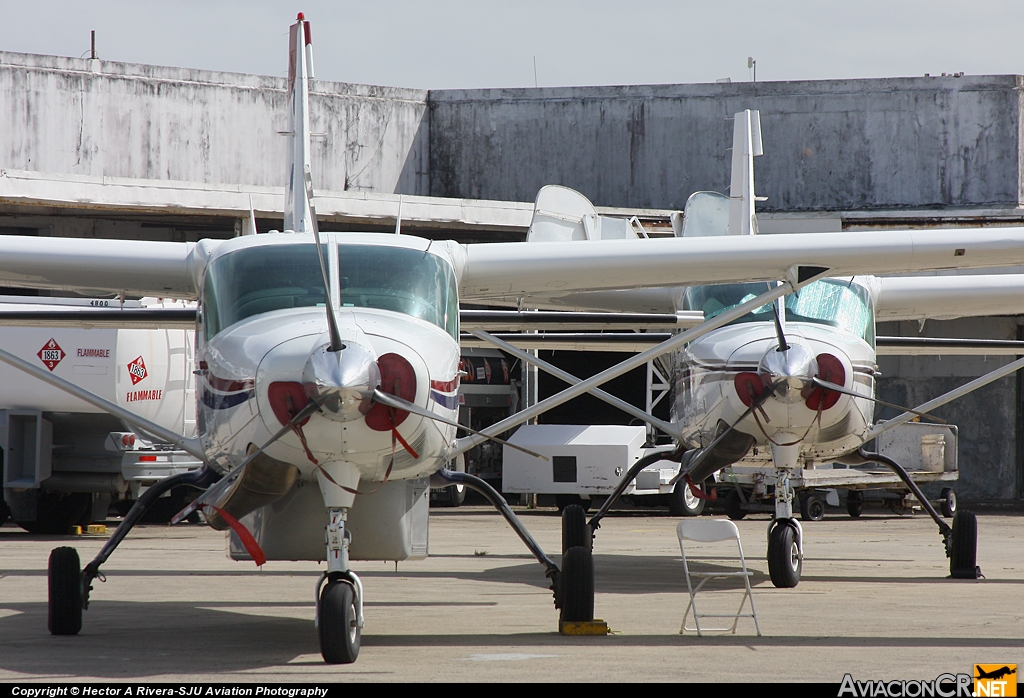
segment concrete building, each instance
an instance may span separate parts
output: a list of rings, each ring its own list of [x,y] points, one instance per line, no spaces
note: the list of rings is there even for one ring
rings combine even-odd
[[[755,164],[762,233],[826,231],[865,228],[1024,222],[1024,149],[1022,145],[1022,76],[952,76],[901,79],[574,88],[424,91],[316,81],[311,96],[314,180],[324,229],[392,229],[401,203],[405,232],[471,241],[523,239],[538,187],[558,183],[580,190],[597,204],[667,232],[669,212],[681,209],[694,190],[725,190],[729,177],[730,115],[744,108],[760,109],[765,153]],[[285,78],[280,78],[0,52],[0,233],[189,240],[237,235],[245,227],[251,197],[260,231],[279,226],[283,204],[286,114]],[[1024,497],[1024,389],[1017,378],[1007,378],[939,413],[961,426],[962,495],[967,499],[1010,500]],[[882,359],[881,397],[914,405],[1005,360],[959,359]],[[928,335],[1019,339],[1018,317],[926,323]],[[881,326],[880,334],[917,334],[918,326]]]

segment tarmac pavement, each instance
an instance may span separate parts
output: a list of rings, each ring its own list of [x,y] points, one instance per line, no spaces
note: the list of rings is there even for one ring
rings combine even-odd
[[[1024,520],[1019,513],[979,515],[979,560],[984,580],[948,580],[948,563],[935,524],[925,516],[866,515],[856,521],[834,509],[823,521],[804,523],[806,556],[801,583],[794,589],[773,588],[764,558],[767,516],[751,516],[738,523],[753,576],[755,602],[764,637],[756,637],[751,620],[741,620],[737,635],[678,635],[687,597],[673,516],[648,512],[620,512],[605,519],[596,540],[596,615],[608,622],[615,634],[605,637],[564,637],[557,634],[557,615],[543,570],[498,515],[482,505],[452,510],[432,510],[429,559],[402,563],[352,563],[365,585],[366,621],[360,657],[353,666],[324,665],[312,622],[318,564],[271,562],[262,569],[226,558],[224,534],[200,525],[138,527],[103,568],[109,580],[96,585],[79,637],[54,637],[46,631],[46,561],[51,547],[78,546],[84,565],[102,545],[104,536],[34,536],[10,524],[0,528],[0,681],[338,682],[357,681],[703,681],[707,682],[838,681],[848,672],[856,679],[933,679],[943,673],[971,673],[974,663],[1024,663]],[[554,509],[520,510],[528,527],[552,557],[560,551],[560,519]],[[713,591],[711,602],[738,604],[737,592]]]

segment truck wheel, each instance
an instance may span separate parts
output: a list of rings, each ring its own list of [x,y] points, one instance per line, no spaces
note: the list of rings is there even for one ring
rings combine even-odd
[[[66,534],[71,526],[77,524],[82,517],[87,515],[92,503],[91,494],[87,493],[62,493],[37,490],[37,513],[35,521],[18,521],[17,524],[30,533],[46,535]]]
[[[862,493],[852,489],[848,494],[847,503],[847,507],[848,513],[851,517],[856,518],[860,517],[862,513],[864,497]]]
[[[734,489],[727,495],[725,502],[725,508],[728,518],[735,521],[743,519],[747,513],[743,506],[739,493]]]
[[[818,494],[814,493],[801,498],[800,502],[801,518],[806,521],[819,521],[824,518],[825,508],[824,502]]]
[[[667,500],[669,511],[672,516],[687,516],[691,517],[701,515],[705,506],[705,500],[700,498],[693,494],[689,486],[685,480],[680,480],[674,487],[672,492],[667,495]],[[704,491],[703,485],[699,485],[700,489]]]
[[[9,520],[11,512],[10,509],[2,495],[0,495],[0,527]]]
[[[951,488],[944,488],[941,492],[940,496],[941,500],[941,511],[943,516],[947,518],[954,517],[957,512],[957,497],[955,491]]]

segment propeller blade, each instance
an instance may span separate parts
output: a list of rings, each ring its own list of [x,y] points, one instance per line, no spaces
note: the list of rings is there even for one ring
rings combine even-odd
[[[320,238],[316,211],[313,202],[313,191],[310,168],[307,164],[304,169],[304,181],[308,206],[309,206],[316,248],[318,254],[323,278],[325,294],[325,306],[330,337],[329,351],[334,352],[340,351],[345,348],[341,338],[331,298],[331,292],[328,273]]]
[[[432,412],[413,403],[376,389],[372,395],[372,399],[385,405],[440,422],[466,431],[476,435],[484,436],[489,439],[520,451],[537,458],[547,461],[547,457],[535,452],[494,436],[489,436],[457,422],[451,421],[439,416]]]
[[[923,418],[942,424],[946,424],[946,421],[930,414],[887,402],[878,398],[866,396],[833,383],[814,377],[813,384],[820,388],[859,398],[866,399],[888,407],[915,414]]]
[[[204,505],[215,500],[240,478],[248,464],[261,454],[271,445],[288,433],[294,425],[298,424],[319,409],[319,402],[312,401],[296,415],[264,444],[250,455],[237,467],[207,490],[171,519],[171,524],[176,524],[198,510]]]
[[[784,332],[784,321],[785,303],[786,295],[773,302],[773,316],[778,342],[778,351],[787,351],[789,348]]]

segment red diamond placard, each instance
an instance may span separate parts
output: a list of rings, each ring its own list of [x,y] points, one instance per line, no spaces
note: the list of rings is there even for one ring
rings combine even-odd
[[[127,365],[128,372],[133,385],[135,385],[147,376],[147,371],[142,357],[141,355]]]
[[[52,372],[55,368],[66,355],[66,354],[52,337],[48,342],[41,348],[37,355],[46,367]]]

